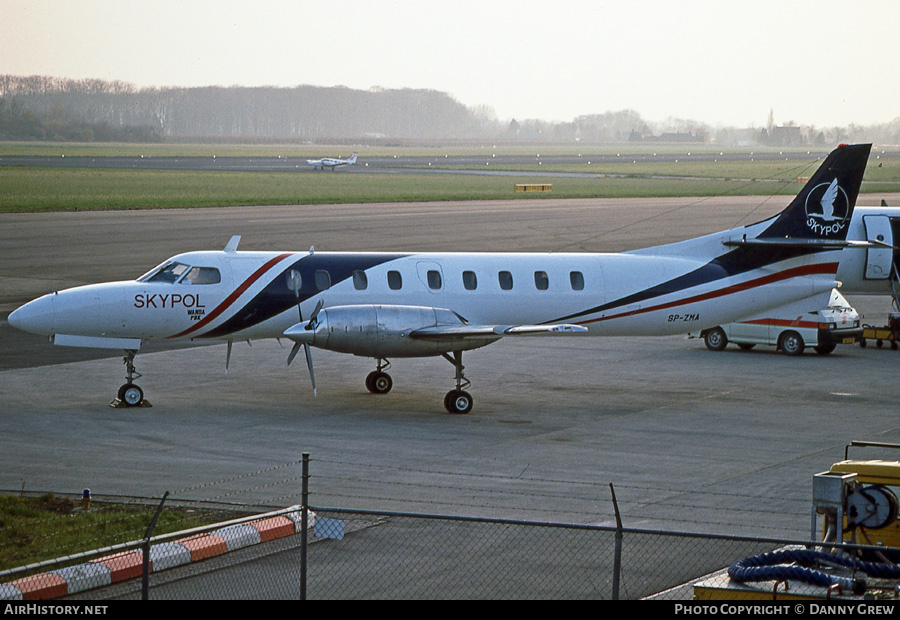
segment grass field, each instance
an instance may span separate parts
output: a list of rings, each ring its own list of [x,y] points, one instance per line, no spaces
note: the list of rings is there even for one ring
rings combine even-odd
[[[534,194],[523,195],[514,193],[514,183],[537,182],[534,176],[510,177],[440,174],[425,175],[421,174],[309,174],[101,170],[91,169],[0,168],[0,212],[207,207],[250,205],[400,202],[535,198]],[[797,182],[780,183],[720,180],[627,178],[570,178],[548,178],[539,182],[553,182],[553,192],[540,196],[547,198],[585,198],[651,196],[706,196],[710,195],[792,193],[796,190]]]
[[[92,503],[87,510],[72,500],[51,494],[47,494],[37,497],[27,497],[0,495],[0,571],[77,553],[90,549],[102,548],[143,538],[156,510],[156,506]],[[161,513],[153,534],[157,535],[184,530],[241,516],[230,513],[166,508]]]
[[[295,173],[98,169],[0,166],[0,212],[207,207],[250,205],[446,201],[493,199],[657,197],[793,194],[801,187],[796,178],[808,175],[817,167],[816,155],[800,161],[758,160],[746,149],[742,161],[699,162],[690,158],[701,152],[716,154],[714,147],[629,145],[629,155],[611,163],[593,163],[592,154],[618,155],[615,146],[549,145],[538,153],[535,146],[470,147],[355,148],[372,156],[433,156],[444,172],[436,174],[408,173],[299,174]],[[348,152],[348,147],[312,147],[293,145],[119,145],[0,143],[0,155],[90,156],[223,156],[309,157]],[[873,152],[873,161],[867,169],[863,191],[900,192],[900,157],[881,157]],[[515,183],[553,183],[550,194],[515,194]],[[534,156],[533,164],[495,166],[493,154]],[[665,162],[641,160],[633,156],[640,153],[650,156],[657,152],[684,153],[684,159]],[[484,156],[484,164],[455,165],[444,155]],[[542,163],[540,155],[576,157],[571,164]],[[509,173],[504,175],[471,174],[488,168]]]

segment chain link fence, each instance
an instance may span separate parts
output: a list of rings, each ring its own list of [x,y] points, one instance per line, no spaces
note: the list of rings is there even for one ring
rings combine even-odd
[[[799,549],[811,546],[803,541],[747,538],[532,522],[311,508],[307,536],[303,537],[300,507],[285,510],[155,538],[149,541],[133,542],[1,574],[0,600],[56,599],[79,600],[150,599],[235,599],[248,600],[303,599],[574,599],[649,599],[683,601],[706,597],[735,599],[743,595],[725,571],[734,562],[783,549]],[[771,599],[771,588],[786,587],[786,579],[766,578],[755,592]],[[817,591],[823,597],[830,595],[827,585]],[[269,524],[268,534],[258,527],[261,522]]]
[[[346,509],[309,506],[305,471],[303,501],[298,505],[160,535],[152,532],[167,511],[184,510],[184,506],[159,507],[134,540],[0,572],[0,600],[229,599],[647,599],[685,601],[697,598],[737,598],[742,595],[726,570],[737,561],[754,558],[750,565],[766,564],[756,559],[777,550],[810,548],[808,541],[642,530],[633,528]],[[789,577],[767,572],[754,587],[765,593],[785,587]],[[852,579],[873,569],[853,567],[843,570]],[[887,549],[851,546],[847,548],[885,555]],[[790,558],[791,565],[811,565],[806,559]],[[824,584],[818,594],[830,595],[833,584]],[[221,506],[206,515],[225,514]]]

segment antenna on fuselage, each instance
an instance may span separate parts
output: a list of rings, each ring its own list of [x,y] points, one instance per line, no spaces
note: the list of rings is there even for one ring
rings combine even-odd
[[[241,235],[236,235],[231,237],[231,238],[223,250],[228,253],[233,253],[237,251],[238,246],[241,239]]]

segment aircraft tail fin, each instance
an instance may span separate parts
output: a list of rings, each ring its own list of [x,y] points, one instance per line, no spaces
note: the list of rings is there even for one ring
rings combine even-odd
[[[358,154],[357,153],[353,153],[348,160],[348,163],[352,165],[356,163]]]
[[[845,241],[853,210],[855,206],[872,144],[853,145],[842,145],[832,151],[799,193],[782,213],[755,238],[762,240],[804,239],[816,243]]]

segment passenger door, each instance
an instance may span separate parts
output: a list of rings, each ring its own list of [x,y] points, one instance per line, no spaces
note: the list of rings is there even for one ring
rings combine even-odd
[[[863,217],[867,241],[886,244],[886,247],[878,245],[866,248],[866,261],[864,278],[868,280],[882,280],[890,277],[893,258],[893,238],[890,217],[883,215],[868,215]]]

